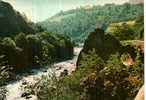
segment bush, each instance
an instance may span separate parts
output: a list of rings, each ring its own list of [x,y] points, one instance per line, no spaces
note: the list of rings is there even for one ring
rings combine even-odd
[[[42,32],[35,35],[31,35],[33,34],[26,35],[23,33],[21,33],[15,36],[14,40],[8,37],[1,40],[0,47],[0,55],[5,55],[5,59],[9,62],[7,64],[15,69],[13,69],[13,70],[18,73],[22,71],[24,71],[31,68],[37,68],[37,66],[44,65],[46,65],[57,59],[63,59],[74,56],[73,55],[73,44],[71,40],[68,37],[64,36],[53,35],[49,33]]]
[[[38,84],[42,86],[38,92],[37,94],[40,99],[41,100],[45,100],[49,98],[49,99],[54,100],[79,100],[83,99],[84,95],[84,91],[86,94],[85,88],[86,86],[84,84],[86,78],[90,76],[90,74],[94,73],[98,73],[102,68],[103,70],[103,62],[99,56],[95,53],[95,50],[91,51],[88,53],[92,55],[88,55],[84,54],[84,59],[81,65],[82,65],[79,70],[75,72],[71,75],[67,76],[61,76],[58,80],[54,74],[52,75],[54,76],[44,76],[40,79]],[[99,84],[103,84],[103,81],[101,82],[100,80]],[[92,94],[93,96],[93,92],[89,94],[91,95]],[[94,81],[90,81],[91,83]],[[102,85],[98,86],[100,87]],[[93,89],[96,90],[96,89],[97,88]],[[96,94],[95,92],[95,94],[94,97]],[[90,63],[87,63],[88,62]]]
[[[39,95],[40,100],[45,100],[48,98],[54,100],[98,100],[96,99],[103,100],[129,100],[133,100],[138,90],[144,83],[144,73],[144,69],[142,57],[140,57],[140,51],[137,51],[137,55],[135,57],[133,65],[127,67],[127,66],[123,65],[123,60],[124,60],[131,56],[131,54],[126,52],[127,51],[123,52],[122,56],[120,52],[112,53],[110,57],[105,61],[96,53],[95,49],[92,50],[87,53],[88,54],[82,53],[82,58],[80,62],[80,65],[77,70],[70,75],[68,76],[62,76],[57,79],[56,79],[54,75],[52,80],[51,81],[49,77],[40,79],[39,83],[40,85],[42,81],[45,85],[45,88],[42,84],[42,86],[38,92],[38,97]]]
[[[115,26],[114,32],[111,33],[112,37],[113,36],[118,40],[134,40],[135,38],[136,32],[132,26],[125,24],[121,25],[123,26]]]

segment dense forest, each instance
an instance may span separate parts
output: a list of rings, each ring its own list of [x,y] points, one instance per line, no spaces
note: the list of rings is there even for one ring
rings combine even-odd
[[[134,5],[126,3],[122,5],[110,4],[105,4],[104,6],[82,7],[75,9],[67,11],[62,11],[54,16],[42,22],[37,23],[40,25],[41,25],[46,28],[49,32],[63,34],[67,34],[71,36],[71,38],[77,42],[84,42],[90,32],[94,31],[95,28],[100,27],[105,30],[106,30],[109,25],[113,23],[116,23],[124,21],[136,20],[137,16],[142,14],[144,5],[142,4],[136,4]]]
[[[4,83],[8,81],[8,80],[10,76],[14,78],[17,73],[23,72],[29,69],[36,68],[40,66],[46,65],[58,59],[64,59],[69,58],[73,56],[73,44],[69,37],[66,35],[55,35],[47,32],[40,26],[35,25],[35,24],[27,19],[26,16],[21,15],[19,12],[15,11],[11,5],[5,2],[1,1],[0,2],[0,10],[1,14],[0,19],[0,66],[0,79],[4,81],[0,81],[0,85],[6,84]]]
[[[135,24],[129,25],[124,23],[120,26],[115,26],[114,30],[106,35],[103,29],[97,28],[92,32],[90,33],[88,37],[85,41],[83,49],[80,54],[78,58],[76,71],[71,74],[70,76],[63,72],[59,80],[52,78],[53,82],[52,88],[50,85],[52,84],[49,79],[44,77],[38,82],[40,85],[40,89],[37,95],[40,100],[46,100],[49,96],[53,100],[98,100],[134,100],[137,93],[140,88],[144,83],[144,54],[143,47],[144,25],[144,16],[140,16],[135,20]],[[45,87],[41,85],[45,85]]]
[[[144,4],[141,3],[137,4],[132,4],[126,3],[121,5],[111,4],[83,7],[67,11],[63,11],[42,22],[34,23],[28,19],[25,15],[21,14],[17,11],[8,3],[0,1],[0,99],[6,96],[8,89],[13,89],[13,85],[17,87],[11,92],[10,100],[19,100],[19,98],[28,99],[33,96],[37,97],[37,100],[133,100],[141,87],[144,85],[144,14]],[[84,43],[82,47],[75,47],[82,49],[76,56],[74,50],[76,43]],[[31,69],[40,69],[36,73]],[[20,87],[23,91],[17,92]],[[72,66],[75,70],[70,71]],[[41,68],[46,68],[45,70],[41,70]]]

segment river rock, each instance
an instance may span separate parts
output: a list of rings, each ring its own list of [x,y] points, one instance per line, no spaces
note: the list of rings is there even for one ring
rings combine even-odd
[[[32,98],[32,96],[27,96],[24,98],[28,99]]]
[[[25,92],[20,96],[23,97],[27,97],[31,95],[30,93]]]

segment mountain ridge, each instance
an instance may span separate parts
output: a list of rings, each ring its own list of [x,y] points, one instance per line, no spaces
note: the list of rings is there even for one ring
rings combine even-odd
[[[93,7],[88,9],[84,9],[83,7],[76,9],[75,9],[58,13],[54,16],[44,21],[37,23],[37,24],[42,26],[46,28],[49,32],[63,34],[69,34],[72,38],[74,40],[78,42],[83,42],[90,32],[92,32],[95,28],[99,27],[105,30],[111,23],[118,23],[122,21],[126,21],[135,20],[137,17],[138,16],[142,14],[143,10],[143,4],[138,4],[134,5],[127,3],[126,3],[122,5],[108,4],[107,4],[103,6],[93,6]],[[56,19],[57,20],[52,20],[52,19]]]
[[[0,36],[11,36],[17,34],[21,32],[29,34],[27,33],[34,33],[34,29],[32,28],[31,24],[26,21],[26,20],[18,11],[14,10],[14,9],[9,3],[2,1],[0,1],[0,24],[1,22],[0,27]]]

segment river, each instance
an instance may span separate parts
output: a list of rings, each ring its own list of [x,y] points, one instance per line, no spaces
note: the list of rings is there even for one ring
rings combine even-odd
[[[47,74],[51,72],[49,71],[54,71],[58,77],[60,74],[60,73],[64,71],[64,69],[67,69],[69,74],[76,69],[76,64],[78,56],[81,50],[81,48],[79,48],[75,47],[74,50],[74,57],[72,59],[64,61],[59,62],[54,64],[53,67],[49,67],[52,65],[45,66],[39,69],[32,69],[32,74],[25,74],[21,76],[20,75],[21,79],[11,83],[6,86],[6,87],[8,91],[7,96],[7,100],[25,100],[27,99],[21,97],[21,96],[23,92],[22,88],[21,90],[22,83],[24,80],[33,84],[34,82],[35,84],[35,80],[33,79],[38,78],[39,78],[43,75],[47,75]],[[26,100],[35,100],[38,99],[34,96],[33,96],[29,99]]]

